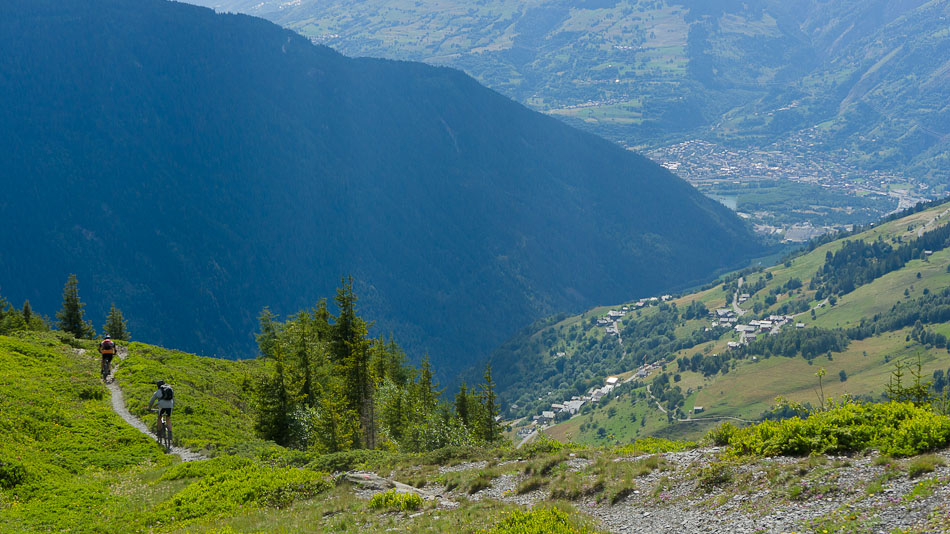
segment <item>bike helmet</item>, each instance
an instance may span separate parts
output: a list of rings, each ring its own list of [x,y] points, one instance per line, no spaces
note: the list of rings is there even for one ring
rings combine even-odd
[[[158,380],[155,382],[156,386],[160,387],[164,385],[166,383],[162,380]]]
[[[104,337],[104,339],[110,339],[110,335],[108,334],[107,333]]]

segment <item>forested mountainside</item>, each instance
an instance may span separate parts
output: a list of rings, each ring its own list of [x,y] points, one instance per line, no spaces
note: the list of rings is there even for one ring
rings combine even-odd
[[[696,138],[776,152],[828,159],[869,173],[875,170],[906,174],[943,189],[947,179],[948,72],[950,3],[944,0],[852,0],[841,2],[814,0],[770,0],[759,2],[688,0],[529,1],[493,0],[473,4],[462,2],[362,1],[194,0],[200,4],[261,15],[348,54],[419,60],[462,68],[487,85],[540,110],[558,114],[592,130],[632,146],[655,146]]]
[[[348,58],[264,20],[160,0],[14,1],[0,5],[0,160],[3,185],[0,279],[4,296],[17,303],[28,298],[36,309],[56,310],[59,285],[75,272],[89,318],[98,326],[113,302],[123,310],[135,338],[228,357],[253,355],[258,313],[267,305],[280,316],[313,305],[346,275],[353,275],[363,310],[377,319],[375,333],[399,332],[399,340],[416,359],[426,351],[446,374],[488,352],[522,325],[558,310],[578,310],[623,295],[633,295],[701,280],[726,265],[737,265],[759,250],[746,227],[731,212],[644,158],[527,109],[454,70],[404,62]]]
[[[657,295],[590,310],[581,315],[552,317],[525,329],[492,355],[501,401],[508,414],[525,417],[518,425],[521,438],[542,427],[547,435],[594,445],[616,444],[650,435],[694,439],[723,421],[756,421],[794,416],[797,406],[824,407],[833,399],[854,398],[873,403],[892,397],[895,380],[950,402],[950,204],[937,202],[920,206],[845,235],[815,241],[799,253],[772,266],[758,266],[730,273],[696,291],[675,295]],[[776,397],[787,398],[788,404],[776,403]]]

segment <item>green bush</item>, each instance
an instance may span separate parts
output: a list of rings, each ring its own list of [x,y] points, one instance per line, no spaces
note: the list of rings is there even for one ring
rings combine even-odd
[[[515,510],[509,513],[500,521],[495,524],[491,529],[478,531],[482,534],[592,534],[596,531],[585,525],[572,522],[568,514],[556,508],[540,508],[525,512]]]
[[[249,504],[283,508],[295,501],[311,498],[332,488],[333,484],[327,474],[304,469],[264,467],[251,464],[224,470],[197,480],[158,507],[160,514],[154,518],[157,523],[167,516],[182,520],[225,514]]]
[[[390,490],[377,493],[369,500],[368,504],[369,508],[376,510],[413,511],[417,510],[422,507],[423,503],[422,497],[415,493],[399,492],[395,490]]]
[[[308,465],[309,468],[330,473],[336,473],[349,471],[366,466],[368,464],[377,464],[392,454],[383,451],[362,449],[355,449],[351,450],[321,455],[312,460]]]
[[[803,456],[813,453],[846,453],[875,448],[888,455],[899,456],[910,456],[950,445],[950,417],[937,414],[925,408],[915,406],[911,403],[897,403],[865,404],[852,402],[837,406],[829,410],[815,413],[806,419],[795,417],[781,421],[767,421],[751,427],[728,431],[728,442],[738,454]],[[710,439],[723,439],[724,432],[720,428]]]
[[[0,488],[9,489],[17,486],[25,481],[27,477],[27,472],[23,465],[18,462],[14,462],[7,460],[0,460]]]
[[[708,491],[715,487],[723,485],[732,481],[734,477],[734,472],[732,467],[725,463],[717,462],[701,469],[698,478],[699,485]]]
[[[200,478],[215,475],[228,470],[248,468],[254,465],[253,461],[243,457],[237,456],[224,456],[207,460],[197,461],[181,463],[170,468],[161,475],[160,480],[177,480],[191,478]]]

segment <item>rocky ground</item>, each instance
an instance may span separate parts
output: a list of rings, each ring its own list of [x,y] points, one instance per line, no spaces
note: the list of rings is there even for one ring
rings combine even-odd
[[[725,449],[707,447],[681,452],[661,454],[660,467],[635,478],[619,500],[611,505],[602,493],[580,496],[572,504],[595,519],[604,531],[618,533],[794,533],[803,532],[934,533],[950,531],[950,450],[908,459],[893,459],[870,453],[846,457],[816,456],[805,458],[776,457],[752,460],[732,459]],[[551,501],[551,483],[530,490],[522,485],[530,476],[524,472],[530,463],[527,459],[507,462],[475,462],[440,468],[437,480],[430,480],[420,491],[403,486],[403,491],[417,491],[429,499],[436,499],[440,508],[455,506],[459,499],[493,499],[529,507]],[[566,454],[549,476],[589,478],[596,459]],[[445,492],[445,476],[475,476],[489,472],[492,477],[488,486],[473,492],[462,485]],[[392,486],[386,484],[361,490],[365,496]],[[636,463],[646,457],[612,458],[608,461]]]

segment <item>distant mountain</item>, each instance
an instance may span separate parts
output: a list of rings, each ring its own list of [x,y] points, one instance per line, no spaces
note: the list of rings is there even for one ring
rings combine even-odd
[[[632,146],[655,146],[697,137],[727,143],[826,157],[866,171],[881,170],[902,173],[945,191],[950,172],[945,156],[950,144],[948,79],[950,4],[947,0],[845,0],[769,0],[751,3],[732,0],[575,0],[410,2],[397,0],[262,0],[191,0],[195,3],[264,16],[348,54],[417,60],[462,68],[484,83],[539,110],[557,114],[581,126]]]
[[[58,291],[70,271],[78,275],[80,295],[94,324],[101,325],[111,302],[122,309],[136,338],[203,353],[233,357],[253,355],[256,317],[264,306],[286,315],[334,293],[342,275],[353,274],[364,315],[378,318],[376,332],[395,331],[398,340],[418,357],[424,350],[447,371],[485,354],[525,323],[558,310],[577,310],[622,296],[633,297],[700,280],[759,251],[744,224],[727,210],[646,159],[510,101],[458,71],[412,63],[346,57],[263,20],[159,0],[14,0],[0,5],[0,177],[5,192],[0,202],[0,294],[16,303],[29,298],[35,310],[51,314],[60,306]]]

